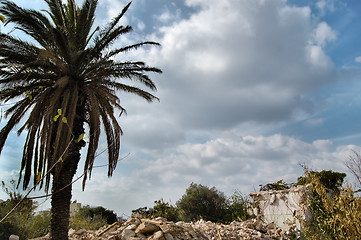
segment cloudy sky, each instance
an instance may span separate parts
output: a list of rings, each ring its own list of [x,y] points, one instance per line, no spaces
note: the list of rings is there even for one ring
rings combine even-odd
[[[132,209],[146,206],[151,207],[154,201],[162,198],[173,204],[185,193],[185,189],[193,182],[216,188],[230,196],[235,189],[245,194],[258,189],[259,184],[265,184],[283,179],[287,182],[295,182],[298,176],[303,175],[302,163],[315,170],[331,170],[349,173],[344,164],[352,154],[352,150],[361,150],[361,61],[361,2],[357,0],[200,0],[134,0],[122,24],[132,25],[135,30],[114,45],[124,45],[146,40],[155,40],[163,45],[159,48],[140,49],[120,58],[142,60],[165,71],[162,75],[151,75],[159,90],[155,93],[161,101],[150,104],[134,96],[122,93],[118,94],[129,114],[119,119],[123,129],[121,160],[112,178],[108,178],[106,168],[94,169],[93,178],[87,184],[85,192],[81,191],[80,182],[73,186],[73,200],[94,206],[100,205],[115,211],[119,215],[129,215]],[[7,181],[11,178],[17,178],[24,136],[17,137],[14,133],[9,139],[0,157],[0,179]],[[99,0],[96,25],[102,25],[118,14],[128,1],[122,0]],[[42,0],[15,0],[19,5],[39,9],[46,8]],[[105,152],[97,158],[98,166],[106,163],[107,156]],[[50,200],[41,200],[43,209],[50,206]],[[98,152],[104,151],[105,145],[100,144]],[[0,198],[5,198],[4,193],[0,193]],[[43,194],[35,191],[34,196]],[[10,30],[2,27],[2,31]]]

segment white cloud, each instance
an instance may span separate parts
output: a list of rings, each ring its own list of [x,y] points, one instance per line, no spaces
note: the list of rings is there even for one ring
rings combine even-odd
[[[355,58],[355,62],[360,63],[361,63],[361,56],[359,56]]]
[[[312,145],[316,148],[322,151],[330,151],[332,149],[333,145],[332,141],[328,140],[315,140],[317,141],[313,141]]]
[[[318,2],[317,0],[316,7],[319,9],[321,17],[322,16],[324,16],[327,11],[331,12],[335,11],[335,5],[333,0],[319,0]]]
[[[160,15],[156,16],[155,16],[157,20],[163,23],[164,24],[166,24],[176,20],[178,20],[180,19],[181,11],[178,9],[174,11],[174,13],[169,10],[168,8],[164,8],[166,9]]]
[[[190,18],[177,21],[170,26],[161,27],[157,33],[150,37],[162,44],[161,48],[139,51],[137,56],[151,65],[159,67],[164,71],[163,76],[154,76],[159,90],[160,103],[140,105],[135,98],[126,98],[122,101],[127,109],[138,109],[136,113],[131,111],[122,121],[134,139],[131,143],[142,142],[148,127],[156,132],[159,125],[163,126],[154,137],[159,141],[158,146],[174,146],[194,131],[229,130],[246,123],[267,124],[288,120],[300,114],[307,115],[313,112],[314,105],[313,100],[308,98],[307,94],[334,80],[333,62],[323,49],[333,38],[333,32],[327,24],[313,21],[310,7],[301,7],[289,6],[286,1],[279,0],[271,1],[251,1],[241,0],[214,1],[188,0],[186,4],[199,8]],[[175,142],[168,137],[173,135]],[[153,146],[153,141],[146,140]],[[141,122],[144,127],[139,128]]]
[[[125,7],[128,2],[129,1],[119,1],[105,0],[103,1],[99,1],[99,7],[103,7],[106,11],[106,18],[104,18],[102,23],[100,24],[103,25],[109,23],[109,21],[113,19],[122,12],[123,8]],[[128,23],[128,14],[126,14],[122,17],[121,22],[123,25],[127,25]]]
[[[328,41],[332,41],[336,39],[336,34],[326,22],[320,22],[317,27],[314,31],[314,39],[318,46],[324,47]]]

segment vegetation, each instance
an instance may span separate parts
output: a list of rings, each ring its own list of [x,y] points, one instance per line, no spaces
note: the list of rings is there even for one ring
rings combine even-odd
[[[291,184],[284,182],[283,179],[280,180],[274,183],[270,183],[260,187],[260,191],[265,191],[278,190],[282,190],[289,189],[295,186],[295,184],[291,183]]]
[[[343,183],[346,176],[346,174],[344,173],[323,170],[323,171],[318,172],[314,171],[307,171],[307,172],[306,176],[302,176],[298,178],[296,185],[303,185],[307,184],[312,183],[312,182],[316,176],[325,188],[333,191],[337,191],[341,188]]]
[[[355,178],[356,182],[355,181],[356,192],[360,192],[361,190],[361,156],[359,152],[355,151],[354,150],[352,155],[350,155],[349,159],[345,164],[346,166]]]
[[[133,214],[140,214],[151,218],[162,217],[166,218],[169,222],[170,221],[176,222],[182,220],[180,217],[180,212],[178,208],[166,202],[165,203],[163,199],[159,199],[161,200],[154,201],[154,205],[153,208],[143,207],[132,211]]]
[[[117,215],[112,211],[99,206],[100,207],[91,207],[87,205],[88,206],[81,207],[74,217],[70,218],[70,228],[77,230],[79,229],[96,230],[103,226],[110,224],[111,224],[117,221]]]
[[[227,212],[224,218],[223,222],[228,223],[232,222],[233,221],[243,221],[248,219],[252,217],[247,211],[247,210],[251,205],[251,200],[240,192],[238,191],[234,191],[233,195],[229,198],[228,206],[227,208]]]
[[[74,217],[70,218],[70,228],[77,230],[78,229],[96,230],[103,226],[110,224],[111,224],[117,221],[117,216],[113,211],[109,210],[106,209],[100,206],[98,207],[91,207],[87,205],[88,206],[81,207]]]
[[[0,240],[8,240],[11,234],[16,234],[22,239],[30,239],[45,236],[50,230],[50,225],[51,217],[49,211],[35,212],[38,206],[36,202],[32,201],[31,199],[25,198],[12,215],[4,222],[0,223]],[[104,207],[91,207],[87,205],[79,209],[76,215],[70,219],[70,228],[77,230],[79,229],[96,230],[103,226],[111,224],[117,221],[117,216],[113,211],[105,209]],[[14,180],[11,181],[11,187],[7,187],[3,181],[2,184],[2,188],[9,197],[9,199],[5,201],[0,201],[0,218],[4,217],[23,197],[16,189],[16,185]]]
[[[173,206],[162,199],[154,202],[154,208],[141,207],[131,212],[151,217],[164,217],[171,221],[185,221],[187,222],[202,219],[216,222],[229,223],[233,221],[238,221],[245,220],[251,217],[247,212],[250,202],[249,198],[243,195],[239,191],[235,191],[231,197],[227,198],[224,193],[219,191],[214,187],[210,188],[199,184],[192,183],[186,190],[186,192],[178,202]]]
[[[8,240],[10,235],[13,234],[19,235],[20,239],[27,239],[34,238],[46,235],[50,229],[50,213],[35,213],[35,209],[37,208],[37,203],[29,199],[25,198],[21,203],[16,209],[14,213],[8,218],[4,222],[0,223],[0,240]],[[2,183],[2,187],[9,197],[7,200],[0,203],[0,218],[2,219],[23,197],[19,192],[15,191],[15,181],[11,181],[11,188],[7,187],[3,181]]]
[[[209,188],[200,184],[193,183],[186,189],[186,193],[182,197],[176,204],[179,209],[180,209],[182,217],[185,221],[190,221],[202,219],[211,221],[215,222],[219,221],[222,217],[226,215],[227,205],[227,199],[223,192],[218,191],[215,187]]]
[[[150,67],[139,61],[119,62],[117,56],[146,45],[160,45],[154,42],[143,42],[128,46],[124,46],[111,50],[111,45],[123,35],[131,31],[132,27],[120,25],[120,21],[130,6],[130,2],[107,26],[101,28],[93,26],[98,0],[84,0],[82,6],[77,6],[75,0],[44,0],[48,6],[48,11],[39,11],[23,8],[9,0],[1,0],[0,5],[0,15],[4,17],[6,24],[14,24],[15,28],[32,38],[32,42],[27,42],[9,34],[0,33],[0,102],[6,102],[11,105],[6,112],[7,122],[0,132],[0,153],[9,135],[18,123],[25,122],[16,133],[26,132],[27,136],[24,146],[19,179],[25,189],[32,184],[48,191],[51,185],[52,204],[51,213],[51,239],[68,239],[69,213],[73,178],[79,164],[81,148],[87,146],[84,169],[83,190],[86,181],[91,175],[100,136],[101,126],[103,126],[108,146],[108,176],[112,175],[119,159],[120,137],[122,130],[117,121],[116,110],[121,113],[125,112],[117,95],[118,91],[133,93],[150,102],[159,99],[146,90],[155,91],[156,86],[146,73],[152,72],[161,73],[160,69]],[[129,84],[122,80],[136,81],[147,90]]]
[[[307,239],[359,239],[361,235],[361,218],[360,214],[361,208],[361,202],[359,198],[355,197],[354,193],[351,187],[347,186],[343,188],[339,188],[336,195],[329,194],[327,189],[320,179],[320,177],[310,172],[306,174],[311,180],[311,185],[314,193],[310,201],[310,206],[313,217],[313,221],[310,223],[304,223],[304,233]]]

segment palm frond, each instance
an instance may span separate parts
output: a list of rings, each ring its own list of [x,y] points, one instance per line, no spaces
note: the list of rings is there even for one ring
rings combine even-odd
[[[107,140],[108,160],[108,176],[112,175],[119,158],[120,138],[123,133],[115,115],[118,110],[122,113],[127,111],[121,106],[117,93],[124,92],[135,94],[149,102],[159,100],[156,96],[140,87],[127,85],[123,80],[132,81],[152,91],[158,90],[147,73],[162,73],[160,69],[148,66],[143,62],[120,62],[114,59],[116,55],[147,46],[159,46],[157,42],[147,41],[117,48],[111,51],[108,50],[115,41],[132,30],[131,26],[121,26],[120,21],[129,8],[130,2],[105,28],[93,27],[97,0],[84,0],[82,6],[78,7],[75,0],[45,0],[49,9],[41,12],[20,7],[10,0],[2,0],[0,4],[0,14],[5,16],[6,24],[14,23],[19,29],[33,38],[36,42],[28,42],[0,32],[0,102],[10,101],[15,103],[6,112],[7,122],[0,132],[0,153],[2,152],[5,142],[10,133],[21,120],[26,117],[25,121],[17,130],[18,134],[26,134],[21,163],[19,181],[23,181],[23,189],[28,186],[32,177],[34,185],[38,183],[37,176],[43,176],[40,185],[48,191],[52,177],[55,184],[63,172],[74,175],[80,158],[80,150],[87,144],[82,140],[76,141],[80,135],[85,133],[85,124],[89,125],[87,131],[88,141],[84,167],[83,190],[86,182],[90,178],[101,134],[104,133]]]

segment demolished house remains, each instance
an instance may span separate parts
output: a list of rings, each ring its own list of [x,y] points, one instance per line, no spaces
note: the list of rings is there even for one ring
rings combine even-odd
[[[308,202],[307,202],[310,191],[309,185],[303,185],[294,188],[281,190],[275,190],[255,192],[249,194],[254,201],[253,212],[254,215],[260,218],[266,223],[274,223],[277,227],[284,228],[295,224],[299,230],[301,229],[300,220],[309,222],[312,218],[311,212],[308,207]]]

